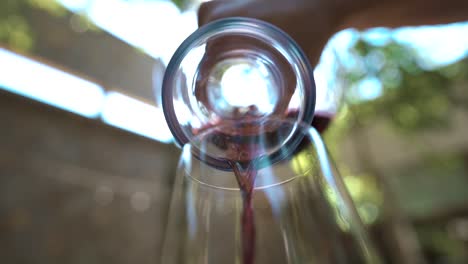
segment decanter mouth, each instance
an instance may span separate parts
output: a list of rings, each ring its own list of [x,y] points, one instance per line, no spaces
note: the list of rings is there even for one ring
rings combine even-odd
[[[271,24],[251,18],[227,18],[215,21],[200,28],[187,38],[177,50],[169,63],[163,80],[162,97],[162,104],[167,123],[179,148],[187,143],[200,133],[215,126],[221,126],[227,129],[228,125],[235,126],[236,133],[254,137],[264,132],[263,124],[272,119],[285,119],[311,124],[315,106],[315,86],[312,69],[305,55],[294,41],[285,33]],[[225,167],[225,161],[218,157],[214,156],[207,160],[214,166]]]
[[[270,166],[290,157],[297,151],[304,137],[303,128],[310,126],[303,123],[297,123],[292,120],[278,119],[270,119],[259,122],[242,122],[236,125],[231,124],[212,127],[203,131],[193,138],[190,143],[190,150],[192,155],[199,160],[211,166],[221,170],[228,171],[232,170],[232,164],[235,163],[245,167],[252,166],[256,169],[261,169],[265,167]],[[255,129],[256,133],[245,133],[243,129]]]

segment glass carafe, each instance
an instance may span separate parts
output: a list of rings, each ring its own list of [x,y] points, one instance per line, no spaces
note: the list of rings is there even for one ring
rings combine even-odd
[[[203,26],[186,39],[177,50],[169,63],[163,80],[162,101],[166,120],[176,142],[180,146],[190,142],[196,135],[212,127],[222,125],[226,128],[231,127],[245,121],[251,124],[272,118],[279,119],[288,119],[298,122],[311,123],[315,105],[315,86],[311,67],[305,55],[293,40],[281,30],[269,23],[247,18],[228,18],[219,20]],[[216,167],[226,167],[226,163],[213,155],[207,162]],[[255,126],[249,126],[243,133],[257,134]]]
[[[315,108],[315,87],[312,70],[303,52],[289,36],[271,24],[250,18],[229,18],[213,22],[202,27],[185,40],[170,61],[164,78],[162,100],[166,119],[178,145],[183,148],[177,173],[161,263],[379,263],[379,259],[365,231],[337,172],[331,164],[318,132],[310,126]]]
[[[258,156],[247,166],[238,166],[231,170],[223,170],[206,164],[205,159],[215,154],[229,158],[230,143],[224,141],[218,136],[223,127],[210,128],[192,139],[191,143],[184,145],[178,166],[168,220],[161,263],[170,264],[204,263],[247,264],[304,263],[337,264],[360,263],[377,264],[381,261],[363,226],[341,179],[336,169],[331,163],[324,144],[319,134],[313,127],[283,120],[270,120],[267,125],[280,128],[272,133],[265,133],[260,141],[275,144],[282,141],[285,145],[267,150],[269,146],[265,146],[263,155]],[[287,138],[288,132],[294,128],[296,135],[301,139],[299,144],[293,144]],[[275,159],[275,154],[281,156],[279,160]]]

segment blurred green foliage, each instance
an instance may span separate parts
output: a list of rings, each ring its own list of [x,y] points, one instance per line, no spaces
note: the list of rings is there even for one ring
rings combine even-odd
[[[412,47],[391,40],[384,45],[374,45],[360,37],[349,50],[353,62],[347,66],[341,65],[337,78],[342,78],[347,85],[345,93],[345,103],[324,136],[328,147],[345,177],[365,177],[361,180],[366,187],[361,189],[373,194],[375,188],[379,189],[378,184],[366,183],[366,177],[356,174],[366,174],[369,179],[375,178],[375,171],[372,164],[374,157],[362,157],[362,153],[368,153],[366,138],[360,138],[364,141],[354,145],[356,153],[363,162],[364,171],[358,172],[349,170],[341,157],[342,145],[351,133],[376,122],[383,122],[400,137],[415,137],[426,132],[449,132],[454,124],[452,117],[456,110],[468,110],[468,57],[453,64],[435,69],[425,69],[419,61],[418,54]],[[408,192],[399,195],[410,201],[405,208],[421,216],[431,211],[435,205],[442,205],[443,201],[433,194],[438,186],[448,186],[436,182],[446,179],[457,179],[455,171],[463,171],[464,162],[463,153],[426,153],[415,166],[414,173],[408,168],[395,168],[395,172],[386,172],[386,174],[393,175],[402,180],[397,185]],[[362,82],[370,79],[377,80],[372,88],[378,90],[374,98],[367,98],[358,87]],[[372,202],[377,205],[375,198],[364,201],[357,198],[352,186],[348,186],[358,208],[364,202]],[[434,188],[425,193],[423,189],[413,192],[417,185],[425,185],[417,182],[422,180],[426,185],[434,182]],[[460,200],[459,187],[457,191],[443,197]],[[428,197],[432,198],[430,203]]]
[[[173,3],[177,5],[180,9],[184,9],[191,5],[194,1],[188,0],[171,0]]]
[[[356,62],[354,67],[346,69],[344,77],[350,85],[350,89],[347,93],[347,101],[360,122],[364,124],[383,118],[387,118],[393,126],[402,132],[410,134],[416,134],[429,129],[443,130],[449,128],[452,112],[457,107],[468,109],[468,93],[462,92],[456,84],[468,82],[468,59],[439,69],[427,70],[422,67],[418,60],[418,56],[412,47],[392,41],[385,45],[374,45],[361,39],[356,44],[351,50]],[[359,86],[364,81],[372,78],[377,81],[374,88],[379,90],[377,98],[370,100],[363,99]]]
[[[74,28],[81,32],[89,30],[96,31],[100,31],[88,18],[83,11],[83,13],[71,15],[58,1],[54,0],[0,0],[0,45],[4,45],[13,50],[24,52],[31,51],[34,47],[35,37],[35,33],[29,20],[30,12],[31,9],[36,9],[44,11],[53,16],[60,17],[70,16],[70,22]],[[183,10],[197,5],[201,1],[195,0],[170,0]],[[148,1],[161,1],[159,0],[145,0]],[[89,0],[88,5],[93,1]],[[136,1],[134,0],[126,0],[129,1]]]
[[[0,3],[0,45],[5,45],[10,49],[22,52],[28,52],[33,50],[36,37],[30,18],[32,10],[39,10],[47,13],[51,16],[70,19],[70,24],[75,31],[80,32],[84,32],[90,30],[95,32],[99,30],[88,18],[85,14],[72,14],[69,12],[55,0],[2,0]]]
[[[422,247],[428,256],[427,257],[432,259],[431,263],[452,263],[456,264],[461,263],[467,263],[468,259],[468,252],[466,249],[465,243],[454,237],[447,231],[447,227],[444,223],[440,224],[434,224],[422,225],[417,227],[417,232],[421,242],[420,242]]]
[[[416,138],[422,134],[443,137],[453,131],[455,122],[453,118],[455,113],[468,112],[468,57],[449,65],[438,68],[427,69],[414,48],[391,39],[383,45],[370,43],[363,38],[359,38],[349,51],[351,63],[341,65],[341,69],[337,77],[346,84],[345,103],[324,136],[332,155],[337,162],[348,188],[362,218],[366,223],[366,215],[373,212],[373,206],[378,206],[379,217],[390,217],[383,214],[387,205],[383,196],[382,183],[379,179],[385,178],[390,181],[398,203],[411,220],[419,223],[414,226],[423,250],[430,263],[467,263],[466,242],[454,237],[448,230],[452,217],[451,212],[459,210],[466,213],[466,190],[468,183],[466,176],[468,151],[460,146],[419,155],[416,160],[397,168],[387,168],[383,171],[375,168],[374,161],[375,157],[368,155],[361,157],[363,153],[369,154],[367,138],[361,137],[353,147],[361,150],[354,150],[363,167],[363,171],[351,171],[341,157],[343,149],[342,145],[354,130],[364,129],[377,122],[384,123],[386,128],[405,142],[404,138]],[[363,83],[372,79],[372,86],[362,89]],[[371,204],[372,211],[366,211],[365,204]],[[416,147],[415,143],[409,147]]]
[[[10,48],[21,51],[28,51],[34,46],[34,33],[31,29],[29,22],[27,18],[27,13],[30,8],[34,8],[46,11],[52,15],[58,16],[62,16],[66,14],[66,10],[54,0],[2,0],[0,3],[0,43],[6,44]]]

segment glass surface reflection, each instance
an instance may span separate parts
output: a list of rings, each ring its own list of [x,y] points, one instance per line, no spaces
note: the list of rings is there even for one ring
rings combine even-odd
[[[180,160],[175,183],[161,263],[354,263],[380,263],[380,259],[362,224],[340,177],[335,168],[331,163],[324,145],[318,132],[312,127],[281,121],[281,127],[288,127],[295,130],[295,138],[302,138],[299,144],[291,144],[290,140],[275,153],[271,151],[260,158],[251,204],[251,216],[246,216],[246,208],[245,193],[241,192],[233,172],[219,169],[206,165],[203,160],[221,149],[210,135],[219,131],[215,128],[200,135],[190,144],[185,145]],[[275,134],[263,134],[271,141],[282,139],[281,131]],[[246,248],[246,232],[255,232],[247,235],[254,237],[254,242]],[[253,251],[253,261],[246,261],[245,250]],[[246,227],[246,217],[252,217],[254,228]],[[273,158],[279,151],[283,159],[275,163]]]

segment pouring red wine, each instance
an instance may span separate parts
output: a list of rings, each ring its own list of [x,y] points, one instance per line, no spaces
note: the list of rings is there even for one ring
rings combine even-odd
[[[255,125],[250,126],[235,130],[245,133],[238,135],[232,135],[225,131],[221,131],[211,138],[215,144],[226,150],[226,155],[228,159],[227,163],[234,173],[242,199],[241,228],[241,232],[242,264],[254,264],[255,257],[256,235],[254,208],[253,202],[255,185],[258,173],[258,158],[260,150],[254,135],[253,140],[251,137],[255,130]],[[311,124],[319,133],[323,133],[328,127],[334,116],[331,112],[318,112],[315,115]],[[267,140],[278,136],[273,130],[262,135],[263,140]],[[300,151],[302,147],[308,145],[308,142],[300,142],[293,153]],[[293,116],[298,113],[292,113]],[[282,128],[275,128],[279,130]]]

